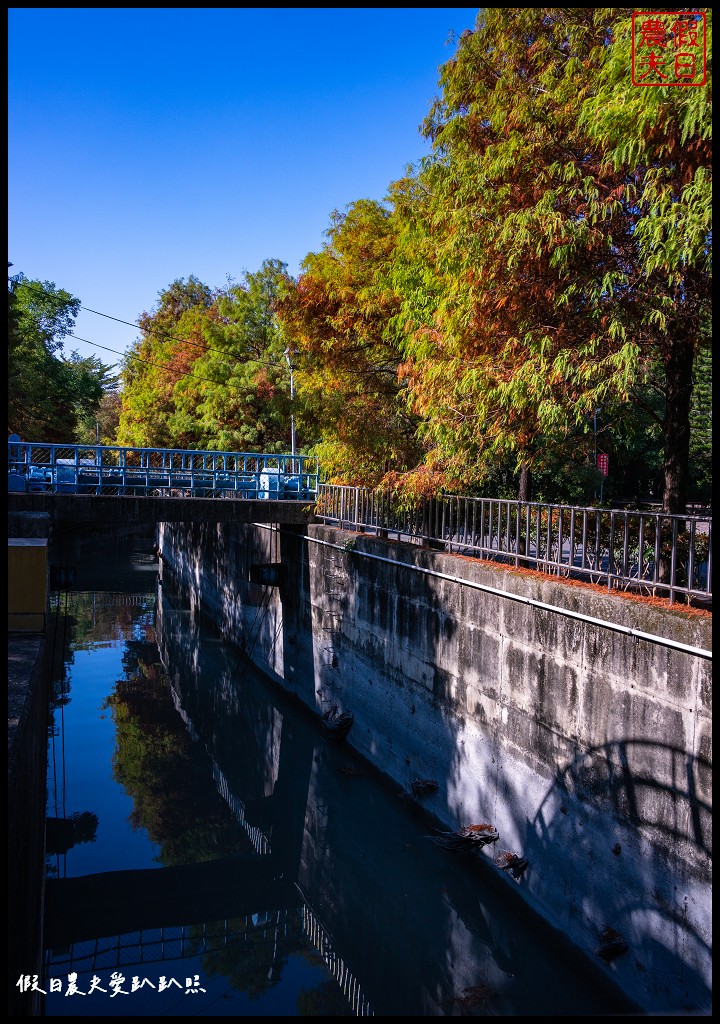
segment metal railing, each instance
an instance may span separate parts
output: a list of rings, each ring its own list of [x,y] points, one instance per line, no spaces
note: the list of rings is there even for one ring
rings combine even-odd
[[[711,603],[712,515],[667,515],[661,512],[583,507],[452,495],[420,500],[410,508],[386,492],[358,487],[321,484],[317,494],[316,515],[322,520],[350,530],[367,531],[460,554],[620,589],[668,599],[672,604],[679,598]]]
[[[11,438],[8,442],[8,490],[90,494],[188,496],[242,498],[315,500],[320,472],[317,460],[307,456],[146,448],[131,448],[115,446],[27,443]]]

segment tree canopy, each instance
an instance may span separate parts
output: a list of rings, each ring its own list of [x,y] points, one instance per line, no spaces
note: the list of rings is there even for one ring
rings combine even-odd
[[[403,287],[399,324],[406,360],[402,367],[411,407],[423,417],[422,431],[434,442],[433,458],[456,473],[458,465],[482,466],[507,457],[541,468],[564,454],[572,460],[598,406],[614,419],[633,418],[638,409],[660,422],[664,452],[664,504],[667,511],[680,511],[686,496],[692,366],[710,301],[710,110],[703,90],[639,89],[630,85],[629,16],[612,9],[494,9],[483,9],[475,31],[463,34],[455,56],[441,69],[441,94],[423,128],[434,150],[418,172],[419,213],[400,242],[438,282],[434,291]]]
[[[711,360],[711,85],[706,85],[637,87],[632,78],[632,12],[628,9],[483,8],[440,71],[438,94],[421,129],[432,152],[389,186],[383,201],[362,198],[331,214],[322,249],[306,254],[296,281],[279,260],[266,260],[258,271],[212,288],[193,276],[173,281],[139,322],[141,334],[125,358],[117,440],[120,444],[274,452],[290,450],[290,421],[299,425],[300,451],[319,455],[325,477],[337,482],[429,491],[495,492],[529,498],[531,480],[542,498],[587,503],[599,488],[595,451],[610,455],[614,493],[640,501],[661,496],[665,511],[676,512],[709,488]],[[31,359],[52,382],[54,347],[70,327],[76,300],[61,292],[52,306],[31,308],[32,330],[24,331],[25,308],[11,312],[11,361],[21,406],[40,415]],[[85,396],[99,367],[63,365],[84,380]],[[109,427],[113,421],[112,401],[105,397]]]
[[[194,277],[177,280],[161,293],[155,310],[140,317],[139,325],[145,335],[131,347],[124,364],[123,405],[117,437],[120,444],[232,451],[288,451],[290,446],[290,401],[289,370],[285,353],[287,345],[273,309],[287,278],[285,263],[268,259],[256,273],[246,273],[241,283],[228,282],[226,289],[212,289]]]
[[[63,355],[64,340],[72,331],[81,302],[52,282],[29,280],[22,273],[9,278],[8,287],[8,433],[15,433],[29,441],[58,442],[82,441],[88,422],[93,421],[106,391],[112,390],[117,381],[110,368],[94,357],[82,358],[74,351],[67,357]]]
[[[313,423],[316,441],[312,450],[320,457],[329,479],[372,487],[391,472],[406,471],[422,459],[422,449],[416,436],[417,422],[399,398],[404,387],[397,377],[401,356],[389,328],[399,304],[386,276],[396,245],[396,223],[386,205],[365,199],[351,204],[344,213],[334,212],[323,249],[304,258],[299,281],[287,285],[278,307],[278,316],[299,360],[298,388],[304,399],[306,415]]]

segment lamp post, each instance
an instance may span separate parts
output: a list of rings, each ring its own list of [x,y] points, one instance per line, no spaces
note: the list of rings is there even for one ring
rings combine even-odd
[[[295,429],[294,402],[294,385],[293,368],[290,356],[290,350],[286,347],[284,354],[288,364],[290,379],[290,409],[291,439],[292,469],[295,473],[296,440]]]

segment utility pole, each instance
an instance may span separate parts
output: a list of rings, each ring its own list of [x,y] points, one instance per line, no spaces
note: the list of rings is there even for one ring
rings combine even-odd
[[[296,447],[295,422],[294,409],[294,385],[293,368],[290,356],[290,349],[286,348],[284,354],[286,358],[289,370],[290,380],[290,404],[291,412],[290,416],[291,434],[291,441],[292,467],[294,473],[296,469],[295,465]]]

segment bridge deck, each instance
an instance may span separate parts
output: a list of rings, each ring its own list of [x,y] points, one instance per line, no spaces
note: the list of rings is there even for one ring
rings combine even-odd
[[[302,906],[303,900],[292,879],[283,877],[276,857],[241,856],[197,864],[151,869],[115,871],[65,879],[48,879],[46,891],[47,906],[45,944],[49,949],[100,937],[181,924],[197,924],[256,913]]]
[[[157,522],[274,523],[285,525],[302,525],[315,521],[314,503],[296,500],[268,499],[217,498],[63,494],[35,492],[8,492],[8,513],[46,513],[53,523],[71,523],[75,525],[112,524],[145,524]]]

